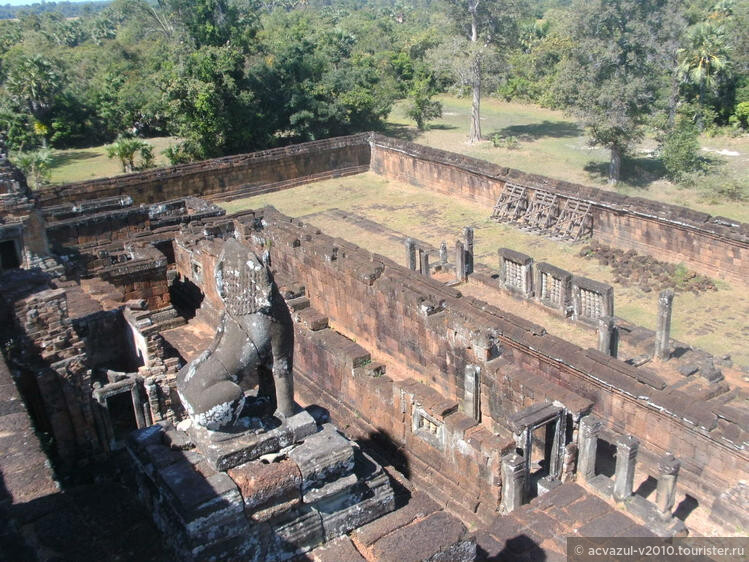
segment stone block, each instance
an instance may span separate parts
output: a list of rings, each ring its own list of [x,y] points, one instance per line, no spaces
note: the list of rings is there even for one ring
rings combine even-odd
[[[372,557],[378,561],[389,562],[412,562],[428,560],[450,560],[455,561],[475,559],[475,540],[466,538],[466,529],[458,519],[444,511],[440,511],[391,533],[376,542],[371,549]]]
[[[421,519],[441,509],[432,499],[422,492],[415,492],[405,506],[393,512],[357,529],[352,535],[356,543],[368,547],[384,536],[399,528],[409,524],[416,519]]]
[[[320,514],[308,506],[303,505],[270,521],[275,537],[275,541],[267,559],[287,559],[310,550],[323,543],[325,539],[322,522]]]
[[[254,460],[265,454],[276,452],[317,432],[316,422],[308,412],[304,410],[284,420],[275,428],[269,429],[264,425],[258,422],[254,428],[230,433],[226,432],[214,432],[193,424],[188,432],[197,449],[201,452],[216,470],[224,471],[249,461]]]
[[[325,424],[320,432],[306,438],[304,442],[292,450],[289,454],[289,458],[298,465],[302,479],[301,489],[303,494],[314,488],[319,488],[337,478],[351,473],[354,467],[354,453],[350,442],[338,432],[332,424]]]
[[[292,461],[287,459],[279,462],[267,463],[259,461],[253,461],[227,470],[228,474],[236,483],[243,498],[247,514],[254,520],[263,521],[268,519],[280,512],[296,506],[301,500],[300,490],[302,478],[297,465]]]
[[[350,538],[346,536],[342,536],[317,548],[308,555],[314,562],[365,562],[365,560],[356,549]]]

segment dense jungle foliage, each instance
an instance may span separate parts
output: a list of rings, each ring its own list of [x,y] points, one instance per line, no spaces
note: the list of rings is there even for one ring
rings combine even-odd
[[[61,12],[35,9],[16,11],[17,19],[0,19],[0,124],[13,151],[95,145],[123,138],[174,135],[183,141],[167,155],[175,163],[379,128],[397,99],[409,99],[408,114],[422,129],[441,112],[433,96],[442,91],[473,97],[471,141],[480,141],[480,99],[488,95],[568,110],[587,125],[591,142],[611,150],[610,177],[617,180],[620,160],[648,129],[656,132],[668,157],[668,172],[677,175],[699,165],[689,139],[714,128],[745,131],[749,117],[749,80],[747,72],[748,1],[738,0],[321,0],[116,0],[105,6],[83,7],[75,18]]]

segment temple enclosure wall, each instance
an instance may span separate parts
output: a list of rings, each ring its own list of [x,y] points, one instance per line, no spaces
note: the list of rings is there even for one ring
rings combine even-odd
[[[314,180],[363,172],[368,169],[370,157],[366,133],[317,141],[251,153],[238,155],[113,177],[50,187],[36,192],[41,204],[45,207],[76,201],[126,195],[132,197],[135,204],[152,203],[193,195],[204,197],[219,195],[225,198],[233,194],[244,197],[264,192],[291,187]]]
[[[669,262],[683,262],[693,269],[708,276],[744,281],[749,273],[749,225],[676,206],[525,173],[457,154],[373,134],[371,168],[377,174],[451,196],[457,196],[492,208],[507,182],[525,186],[530,197],[538,188],[557,195],[561,206],[568,198],[590,202],[593,219],[593,237],[615,247],[635,250]]]
[[[672,263],[684,263],[691,269],[708,276],[743,281],[749,276],[749,225],[680,207],[521,172],[484,161],[371,133],[362,133],[257,152],[121,176],[46,188],[36,193],[43,208],[65,205],[75,201],[130,196],[135,205],[191,196],[228,200],[289,188],[316,180],[359,173],[369,170],[388,178],[406,182],[427,190],[458,197],[484,205],[489,213],[507,182],[525,187],[529,198],[539,189],[558,196],[560,208],[568,199],[589,202],[591,206],[593,237],[615,247],[635,250]],[[85,240],[87,233],[72,233]],[[131,216],[126,226],[133,229]]]
[[[247,239],[263,237],[273,249],[273,269],[303,285],[312,307],[330,320],[331,326],[373,354],[371,359],[388,364],[388,376],[395,381],[415,380],[465,409],[466,367],[474,365],[481,371],[480,411],[483,425],[499,436],[512,436],[510,417],[522,409],[548,400],[563,404],[571,419],[573,431],[581,417],[591,413],[601,418],[614,435],[634,435],[642,441],[643,462],[671,452],[683,462],[679,485],[701,501],[709,501],[741,479],[747,460],[742,429],[728,419],[733,417],[720,400],[686,395],[664,383],[651,369],[633,367],[593,350],[585,350],[549,334],[543,328],[474,299],[340,239],[333,238],[267,208],[261,214],[267,226],[257,233],[245,225]],[[363,395],[374,401],[377,394],[363,384],[356,391],[339,392],[329,387],[328,370],[309,369],[305,375],[345,403],[348,396]],[[374,412],[370,424],[388,431],[388,413],[393,407],[371,408],[349,402],[349,409]],[[246,225],[259,223],[246,216],[241,221]],[[356,379],[345,382],[357,386]]]

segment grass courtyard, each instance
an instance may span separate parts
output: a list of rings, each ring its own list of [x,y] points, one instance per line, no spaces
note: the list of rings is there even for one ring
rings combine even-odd
[[[106,152],[107,144],[95,147],[54,151],[50,182],[54,184],[61,184],[119,175],[123,173],[121,165],[118,159],[109,159]],[[169,162],[162,153],[166,148],[177,143],[178,139],[171,137],[159,137],[144,140],[154,147],[155,163],[157,167],[169,166]]]
[[[403,102],[396,105],[389,118],[388,134],[437,148],[456,152],[527,172],[611,190],[607,182],[609,155],[607,150],[588,146],[584,129],[564,113],[532,105],[501,101],[488,97],[482,98],[481,115],[483,139],[489,139],[496,133],[517,138],[520,145],[515,149],[497,148],[488,140],[471,146],[467,141],[471,99],[439,96],[443,109],[443,117],[431,122],[428,130],[419,132],[405,114],[406,106]],[[749,204],[715,198],[710,192],[713,185],[730,180],[745,187],[745,195],[749,196],[749,135],[735,138],[724,136],[711,138],[704,136],[700,139],[703,156],[711,161],[713,172],[703,178],[700,188],[682,188],[662,178],[664,171],[658,159],[651,155],[657,144],[653,138],[646,138],[641,144],[635,157],[625,160],[622,180],[616,188],[621,193],[688,207],[715,215],[724,216],[749,223]]]

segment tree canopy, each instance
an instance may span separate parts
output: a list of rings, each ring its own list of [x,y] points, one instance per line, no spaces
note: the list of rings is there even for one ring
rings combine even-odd
[[[567,110],[587,124],[591,142],[611,149],[611,179],[616,180],[621,160],[649,125],[665,135],[676,134],[677,114],[691,120],[701,131],[718,126],[747,127],[749,9],[746,2],[730,0],[359,0],[116,0],[78,10],[71,19],[64,3],[14,12],[18,19],[0,21],[0,122],[12,149],[28,151],[48,144],[56,148],[110,143],[119,136],[175,135],[182,141],[169,152],[174,161],[217,156],[382,127],[396,100],[407,98],[407,114],[420,129],[440,112],[433,95],[446,91],[471,97],[470,142],[482,141],[480,106],[482,95],[519,100]]]

